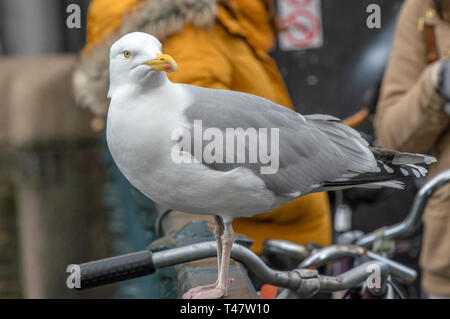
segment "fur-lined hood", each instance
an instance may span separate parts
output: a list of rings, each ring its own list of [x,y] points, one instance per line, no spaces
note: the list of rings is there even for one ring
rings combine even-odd
[[[116,31],[105,39],[99,44],[97,44],[82,56],[73,74],[73,86],[74,94],[78,104],[82,106],[87,107],[97,116],[105,116],[107,109],[107,100],[106,95],[109,79],[108,64],[109,66],[109,49],[111,45],[123,35],[135,31],[140,31],[149,33],[155,36],[162,41],[166,38],[181,31],[185,25],[190,24],[198,28],[208,28],[213,25],[217,14],[217,0],[143,0],[144,4],[135,12],[129,14],[123,19],[123,23],[120,30]]]

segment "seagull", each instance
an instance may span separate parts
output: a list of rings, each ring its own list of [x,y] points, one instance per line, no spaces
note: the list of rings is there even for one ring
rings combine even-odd
[[[171,82],[165,73],[179,71],[176,62],[170,55],[163,54],[161,42],[149,33],[133,32],[125,35],[112,45],[110,51],[110,85],[108,96],[111,100],[107,117],[107,144],[117,166],[130,183],[156,203],[187,213],[214,215],[215,233],[217,244],[218,280],[212,284],[193,288],[184,294],[183,298],[202,299],[227,297],[229,286],[229,264],[234,235],[232,224],[234,218],[251,216],[270,211],[299,197],[311,193],[355,187],[376,188],[382,187],[403,188],[403,184],[396,179],[403,176],[422,177],[428,172],[424,166],[436,161],[434,157],[370,147],[357,131],[341,123],[337,118],[327,115],[303,115],[263,98],[245,93],[228,90],[202,88],[191,85]]]

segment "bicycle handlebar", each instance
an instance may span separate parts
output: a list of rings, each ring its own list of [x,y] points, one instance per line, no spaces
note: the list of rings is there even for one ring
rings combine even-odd
[[[175,248],[153,253],[150,251],[143,251],[80,264],[80,289],[84,289],[107,284],[151,274],[157,269],[187,262],[216,256],[217,252],[216,243],[212,241]],[[267,282],[277,282],[283,285],[287,285],[290,280],[288,274],[272,270],[255,254],[245,247],[238,244],[233,244],[231,253],[231,257],[241,262],[251,269],[255,270],[260,278]]]
[[[80,265],[80,289],[84,289],[112,283],[151,274],[155,272],[155,267],[153,263],[152,251],[147,250],[138,252],[89,262]]]
[[[211,241],[190,245],[158,252],[144,251],[100,260],[86,263],[80,265],[81,275],[80,281],[81,285],[80,289],[85,289],[151,274],[157,269],[195,260],[217,256],[216,242]],[[389,274],[389,269],[387,265],[378,261],[368,262],[336,277],[319,275],[316,270],[306,269],[297,269],[290,271],[278,271],[270,268],[255,254],[250,250],[238,244],[233,244],[231,257],[241,262],[255,273],[265,283],[291,289],[301,296],[308,297],[312,296],[319,292],[326,292],[349,289],[358,283],[367,279],[372,274],[367,270],[370,265],[378,265],[380,272],[382,285],[371,290],[375,295],[384,293],[386,280]]]

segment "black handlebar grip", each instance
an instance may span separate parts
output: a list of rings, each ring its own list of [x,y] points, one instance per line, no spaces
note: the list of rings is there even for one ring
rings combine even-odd
[[[152,252],[148,250],[143,251],[90,262],[79,265],[80,269],[80,290],[108,284],[116,282],[148,275],[154,273],[155,270],[152,257]]]

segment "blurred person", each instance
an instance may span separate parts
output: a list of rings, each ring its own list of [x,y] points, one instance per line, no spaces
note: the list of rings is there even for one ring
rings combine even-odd
[[[432,150],[439,161],[430,168],[429,178],[450,167],[450,43],[450,0],[406,0],[399,16],[392,51],[383,82],[375,122],[376,133],[381,146],[407,152],[422,153]],[[450,298],[450,185],[446,185],[434,194],[427,205],[424,217],[424,232],[420,262],[422,270],[422,285],[429,298]]]
[[[227,89],[245,92],[263,97],[293,109],[292,103],[276,65],[268,53],[274,44],[277,27],[272,1],[254,0],[124,0],[120,1],[100,0],[93,0],[89,8],[87,26],[87,43],[81,55],[80,63],[74,75],[74,91],[79,102],[92,110],[97,116],[94,126],[101,128],[101,120],[107,112],[107,104],[109,48],[121,35],[134,31],[147,32],[157,37],[163,44],[165,53],[170,54],[177,62],[180,72],[167,74],[171,81],[186,83],[209,88]],[[273,211],[250,218],[235,219],[233,227],[237,233],[245,234],[255,241],[251,249],[260,254],[263,240],[267,238],[285,239],[302,244],[314,242],[320,245],[331,245],[331,217],[327,193],[310,194]]]

